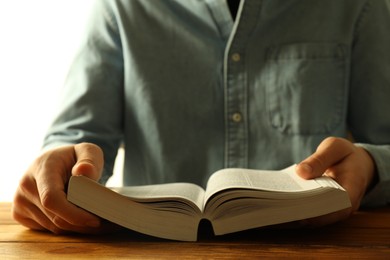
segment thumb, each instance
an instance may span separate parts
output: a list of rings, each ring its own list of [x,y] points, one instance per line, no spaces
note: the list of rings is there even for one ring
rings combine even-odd
[[[82,143],[74,146],[74,148],[76,159],[76,163],[72,169],[72,175],[82,175],[92,179],[96,181],[100,179],[102,172],[104,163],[104,159],[103,152],[99,146],[89,143]]]
[[[346,157],[353,152],[353,144],[345,139],[333,137],[328,137],[320,143],[316,151],[310,156],[297,165],[296,170],[297,174],[303,178],[308,179],[314,178],[322,176],[325,171],[342,160]]]

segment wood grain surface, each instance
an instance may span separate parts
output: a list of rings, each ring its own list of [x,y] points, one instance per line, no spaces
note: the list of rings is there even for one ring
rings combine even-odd
[[[155,238],[129,231],[114,234],[94,236],[73,234],[60,236],[45,232],[32,231],[18,224],[11,218],[11,203],[0,203],[0,259],[140,259],[235,259],[248,259],[289,257],[303,259],[339,258],[358,259],[390,259],[390,207],[358,212],[349,219],[334,225],[316,229],[290,229],[275,227],[256,229],[218,237],[212,236],[210,229],[207,225],[201,228],[199,242],[182,242],[172,241]]]

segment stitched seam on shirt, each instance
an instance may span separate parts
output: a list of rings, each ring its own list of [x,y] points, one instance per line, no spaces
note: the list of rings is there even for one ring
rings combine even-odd
[[[242,18],[241,16],[244,8],[248,8],[248,6],[245,6],[246,2],[241,2],[239,8],[234,26],[230,36],[225,50],[224,71],[224,78],[225,120],[225,165],[228,166],[230,161],[229,148],[231,144],[230,140],[229,125],[228,92],[227,85],[227,73],[228,59],[228,55],[232,46],[234,46],[234,41],[239,39],[241,36],[237,33],[242,25]],[[242,149],[246,151],[245,152],[244,165],[248,166],[249,147],[248,143],[249,133],[248,111],[249,109],[248,98],[247,96],[248,94],[247,77],[245,74],[244,80],[245,92],[245,97],[246,107],[244,112],[245,116],[244,127],[244,131],[246,134],[246,143]],[[241,66],[245,67],[246,58],[244,50],[247,48],[248,39],[252,37],[258,23],[259,17],[261,15],[257,15],[253,28],[251,29],[250,34],[246,37],[245,46],[244,45],[241,52],[243,65]],[[260,2],[259,11],[261,10],[262,6],[262,2]],[[239,159],[242,161],[242,158]]]
[[[354,37],[354,38],[358,38],[358,35],[362,26],[362,25],[366,19],[365,19],[370,11],[370,9],[372,5],[372,1],[368,0],[364,5],[359,16],[358,17],[355,28]]]

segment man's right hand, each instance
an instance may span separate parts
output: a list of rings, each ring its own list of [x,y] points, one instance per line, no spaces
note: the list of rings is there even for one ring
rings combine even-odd
[[[37,158],[29,168],[22,178],[15,194],[13,206],[13,218],[25,226],[35,230],[48,230],[54,233],[59,234],[70,232],[85,233],[99,233],[108,231],[108,226],[98,217],[78,207],[67,201],[66,196],[66,190],[68,181],[71,175],[83,175],[97,181],[101,177],[104,161],[102,150],[96,145],[88,143],[80,143],[82,144],[64,146],[47,151]]]

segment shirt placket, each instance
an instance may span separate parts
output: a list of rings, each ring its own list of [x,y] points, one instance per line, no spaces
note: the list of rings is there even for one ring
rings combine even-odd
[[[261,1],[255,1],[245,0],[240,7],[237,16],[237,21],[234,26],[225,51],[224,68],[225,104],[225,167],[235,167],[248,168],[248,144],[249,140],[248,125],[248,90],[247,77],[245,65],[246,58],[246,54],[245,50],[250,37],[256,25],[261,3]]]

